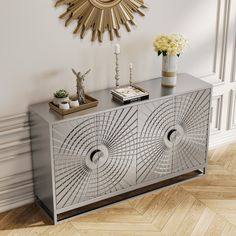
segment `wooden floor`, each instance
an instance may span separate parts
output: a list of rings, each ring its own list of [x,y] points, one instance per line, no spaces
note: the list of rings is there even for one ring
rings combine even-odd
[[[4,213],[0,214],[0,235],[17,236],[38,235],[77,236],[139,236],[178,235],[182,236],[187,235],[207,235],[218,236],[216,235],[236,236],[236,144],[223,147],[209,153],[209,169],[208,176],[179,186],[170,188],[135,200],[125,202],[109,208],[99,210],[95,212],[72,221],[54,226],[50,225],[39,209],[33,205],[23,207]]]

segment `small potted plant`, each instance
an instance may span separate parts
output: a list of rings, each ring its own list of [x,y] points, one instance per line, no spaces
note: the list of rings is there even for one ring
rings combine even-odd
[[[63,102],[59,104],[59,108],[63,110],[67,110],[70,109],[70,106],[68,102],[64,101]]]
[[[169,35],[161,35],[156,38],[154,42],[154,48],[158,55],[158,56],[163,55],[162,60],[162,84],[163,86],[172,87],[176,86],[177,78],[177,60],[179,56],[183,53],[185,48],[187,44],[187,41],[182,35],[178,34],[173,34]]]
[[[66,90],[62,89],[57,91],[54,93],[54,98],[53,103],[56,105],[58,105],[64,102],[69,102],[69,94]]]
[[[79,102],[77,98],[73,98],[69,100],[71,101],[69,103],[71,108],[79,107]]]

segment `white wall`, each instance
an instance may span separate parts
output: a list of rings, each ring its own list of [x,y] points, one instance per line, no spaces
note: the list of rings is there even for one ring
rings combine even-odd
[[[29,128],[26,114],[29,104],[45,101],[51,98],[53,92],[60,88],[67,88],[72,94],[75,90],[75,80],[71,71],[71,67],[84,71],[91,67],[92,71],[87,79],[86,86],[88,91],[110,87],[114,86],[114,46],[117,41],[112,43],[106,40],[103,44],[90,42],[90,33],[83,41],[72,35],[73,27],[65,28],[58,18],[63,9],[55,9],[51,0],[9,0],[2,2],[0,9],[0,76],[1,84],[0,125],[0,211],[32,201],[31,163],[29,150]],[[122,32],[122,37],[119,41],[122,50],[121,59],[121,83],[128,83],[128,64],[133,61],[135,68],[134,74],[136,81],[146,80],[160,75],[161,61],[153,51],[152,42],[156,35],[163,33],[182,33],[189,41],[189,47],[184,55],[180,57],[179,72],[187,72],[200,77],[214,84],[213,113],[212,122],[211,147],[236,140],[236,48],[236,1],[204,0],[145,0],[149,7],[144,18],[137,16],[138,27],[134,28],[131,33]]]

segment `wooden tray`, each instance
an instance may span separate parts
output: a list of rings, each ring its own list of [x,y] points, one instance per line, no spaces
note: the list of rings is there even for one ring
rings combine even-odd
[[[86,94],[85,96],[86,100],[86,103],[74,108],[71,108],[67,110],[60,109],[58,105],[55,105],[52,101],[48,103],[50,104],[49,105],[50,109],[54,110],[54,111],[63,116],[66,115],[80,111],[94,107],[96,107],[98,104],[98,100]],[[70,97],[71,99],[76,98],[76,96],[72,96],[74,97]]]

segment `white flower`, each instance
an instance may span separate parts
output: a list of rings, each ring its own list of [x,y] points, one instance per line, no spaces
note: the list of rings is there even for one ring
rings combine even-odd
[[[187,45],[187,41],[182,35],[178,34],[173,34],[169,35],[161,35],[156,38],[153,45],[155,50],[159,54],[163,53],[165,55],[178,55],[182,53]]]

